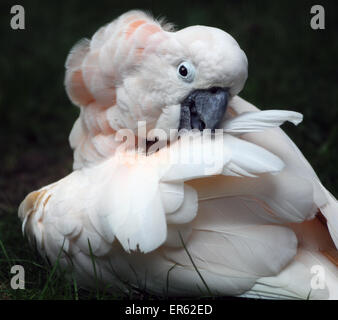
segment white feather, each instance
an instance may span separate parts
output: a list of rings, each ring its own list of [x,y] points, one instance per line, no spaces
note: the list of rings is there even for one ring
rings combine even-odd
[[[237,134],[241,134],[251,132],[256,132],[263,131],[269,128],[279,127],[281,125],[286,121],[289,121],[296,125],[297,125],[301,122],[303,118],[302,114],[295,112],[291,111],[277,110],[264,110],[266,111],[249,112],[245,112],[239,115],[224,121],[222,127],[224,130],[224,132]]]
[[[130,11],[102,28],[89,40],[84,40],[74,47],[66,62],[66,89],[72,101],[81,107],[80,120],[75,122],[69,141],[74,149],[74,172],[57,182],[28,195],[19,208],[19,216],[23,222],[23,229],[31,243],[36,243],[39,252],[53,263],[59,258],[60,265],[75,274],[79,286],[106,288],[107,284],[112,284],[112,291],[127,290],[128,286],[168,296],[237,295],[271,298],[313,298],[336,299],[338,286],[336,258],[338,239],[337,201],[321,184],[316,174],[299,150],[278,126],[287,120],[297,124],[303,119],[299,113],[277,110],[261,111],[235,95],[229,102],[228,109],[233,118],[227,117],[223,124],[224,133],[207,140],[200,134],[193,135],[192,140],[184,135],[170,146],[150,155],[134,155],[125,149],[117,151],[114,130],[125,128],[136,131],[138,121],[145,120],[151,128],[169,129],[178,125],[181,101],[195,88],[227,87],[232,96],[243,88],[247,75],[247,57],[232,37],[219,29],[200,26],[186,28],[176,33],[163,30],[153,18],[139,11]],[[183,58],[192,59],[199,68],[193,84],[182,83],[173,67]],[[314,264],[320,266],[326,274],[324,291],[311,292],[311,268]],[[319,209],[328,223],[321,223],[315,216]],[[133,22],[142,20],[140,28],[134,28]]]

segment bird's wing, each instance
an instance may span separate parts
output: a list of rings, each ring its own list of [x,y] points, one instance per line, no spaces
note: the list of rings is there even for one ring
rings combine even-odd
[[[78,170],[58,182],[30,194],[20,206],[19,213],[24,222],[23,228],[43,255],[47,253],[50,261],[56,261],[62,246],[67,255],[61,255],[61,262],[66,263],[69,258],[79,271],[85,284],[94,283],[92,256],[101,257],[96,268],[105,281],[115,279],[110,269],[127,279],[131,279],[131,266],[147,272],[148,288],[158,292],[163,289],[163,283],[167,280],[169,293],[176,295],[183,294],[199,295],[206,290],[205,284],[220,294],[241,294],[258,285],[257,279],[265,281],[264,288],[268,287],[270,279],[280,272],[296,254],[297,239],[290,228],[274,225],[283,222],[299,222],[314,216],[317,207],[312,204],[323,199],[322,206],[327,205],[326,196],[322,190],[314,192],[315,185],[309,177],[315,178],[309,167],[297,170],[303,160],[297,160],[277,175],[272,175],[283,168],[283,163],[276,155],[289,164],[293,156],[288,156],[294,147],[285,140],[283,132],[275,129],[269,129],[269,136],[264,137],[269,141],[273,134],[277,135],[278,147],[271,143],[264,146],[264,139],[258,140],[262,147],[249,142],[250,134],[245,134],[241,139],[225,134],[222,140],[215,139],[205,144],[188,144],[172,148],[179,160],[188,154],[199,157],[204,153],[218,155],[216,162],[207,157],[205,161],[189,164],[180,161],[172,163],[164,162],[160,152],[135,163],[123,162],[115,157],[95,166]],[[150,252],[141,256],[137,251]],[[218,150],[223,150],[223,157],[219,156]],[[253,139],[262,133],[254,133]],[[282,285],[284,280],[275,280]]]
[[[268,151],[253,144],[227,134],[218,134],[212,139],[204,138],[203,134],[198,133],[190,136],[185,136],[170,146],[170,148],[164,151],[160,150],[161,156],[167,157],[169,165],[164,167],[161,173],[161,181],[167,182],[178,181],[187,181],[199,178],[212,176],[220,174],[232,176],[248,176],[253,177],[258,174],[267,173],[276,173],[282,170],[284,166],[283,162],[273,154]]]
[[[175,227],[167,228],[167,224],[174,225],[189,224],[195,217],[198,209],[196,192],[193,188],[184,185],[184,181],[196,178],[201,176],[205,177],[221,173],[225,175],[250,176],[268,172],[276,173],[283,168],[283,163],[277,157],[261,148],[240,139],[225,134],[218,139],[204,141],[200,140],[195,143],[189,143],[189,140],[181,139],[182,143],[148,156],[134,154],[135,158],[128,158],[129,153],[123,153],[108,160],[101,165],[86,169],[84,172],[90,172],[94,183],[101,186],[94,196],[98,199],[95,210],[90,211],[89,216],[95,227],[99,230],[103,230],[102,234],[106,239],[115,236],[126,251],[137,250],[144,252],[149,252],[156,249],[165,242],[173,244],[171,234],[175,233]],[[98,183],[99,172],[107,176]],[[186,230],[186,236],[190,234],[191,229],[189,226]],[[207,159],[202,156],[213,155]],[[113,162],[115,167],[110,167]],[[211,164],[206,160],[211,160]],[[110,177],[108,172],[112,172]]]
[[[95,204],[93,199],[95,187],[90,188],[90,179],[85,175],[80,172],[74,172],[62,179],[37,191],[30,193],[21,204],[19,208],[19,216],[23,221],[23,231],[28,237],[31,243],[36,245],[41,254],[44,256],[48,253],[48,258],[54,262],[62,247],[67,252],[71,249],[76,251],[81,250],[89,254],[89,248],[88,239],[90,239],[91,244],[94,254],[99,256],[105,254],[109,248],[109,243],[101,237],[91,222],[88,214]]]
[[[130,165],[118,164],[105,183],[99,191],[98,198],[97,211],[92,211],[91,216],[98,222],[94,225],[100,225],[104,229],[106,234],[113,233],[126,251],[137,250],[144,252],[149,252],[155,249],[165,241],[167,236],[167,229],[165,215],[165,209],[161,196],[161,192],[156,168],[146,163],[136,163]],[[110,171],[105,169],[106,174]]]
[[[327,221],[328,228],[337,248],[338,248],[338,205],[337,201],[322,185],[318,177],[309,163],[295,144],[280,128],[272,128],[262,132],[249,133],[242,135],[242,139],[256,144],[272,152],[280,158],[285,164],[287,173],[289,177],[289,190],[288,194],[291,206],[295,208],[302,206],[307,202],[308,204],[300,211],[305,218],[313,218],[317,210],[321,210]],[[236,95],[229,104],[229,108],[235,115],[247,112],[257,112],[259,109]],[[277,176],[273,185],[279,189],[279,182]],[[312,209],[306,213],[306,209],[310,204],[312,202]],[[291,194],[293,193],[298,196],[298,199]],[[283,197],[279,199],[287,199]],[[278,176],[283,178],[283,175]]]
[[[103,243],[112,244],[116,238],[126,251],[137,250],[144,252],[152,251],[164,242],[166,238],[166,225],[165,214],[160,194],[158,179],[153,167],[136,164],[130,166],[118,163],[115,158],[93,167],[76,171],[54,184],[29,195],[20,206],[19,215],[24,221],[24,230],[38,238],[38,243],[49,253],[57,254],[58,250],[56,248],[61,246],[60,241],[65,238],[65,247],[67,248],[71,239],[73,244],[88,254],[88,238],[91,240],[94,254],[101,255],[101,250],[105,250]],[[47,248],[49,246],[55,246],[55,248]]]
[[[294,177],[284,165],[282,161],[272,153],[257,145],[228,134],[216,135],[214,140],[203,140],[203,136],[198,134],[192,137],[197,138],[193,144],[189,138],[179,140],[182,144],[171,145],[170,149],[173,153],[171,166],[166,167],[161,174],[161,181],[167,183],[184,181],[196,190],[200,200],[232,196],[241,196],[248,198],[248,206],[259,215],[271,222],[299,222],[312,217],[315,213],[312,196],[312,188],[305,179]],[[279,125],[286,121],[297,123],[303,118],[298,113],[286,111],[269,111],[263,112],[255,111],[236,117],[224,122],[223,126],[228,130],[233,130],[242,134],[249,131],[262,131]]]
[[[245,297],[280,299],[325,299],[338,300],[338,273],[337,262],[333,259],[338,255],[335,246],[325,226],[317,218],[306,222],[287,225],[296,233],[298,240],[298,249],[297,254],[290,264],[289,264],[276,276],[259,278],[251,289],[245,293]]]
[[[185,238],[185,225],[176,225],[175,235],[177,245],[166,244],[152,253],[148,261],[145,256],[142,266],[147,270],[147,288],[153,291],[171,295],[182,296],[225,295],[239,295],[249,290],[259,278],[277,275],[291,260],[295,256],[297,249],[297,239],[291,229],[285,227],[268,224],[261,218],[251,214],[246,205],[246,200],[238,197],[228,197],[223,199],[199,201],[199,209],[196,217],[190,225],[191,231],[189,237]],[[135,267],[140,265],[138,260],[132,262]],[[167,288],[162,284],[167,282]]]
[[[184,181],[219,174],[242,176],[252,176],[268,172],[276,173],[283,168],[283,162],[271,153],[246,141],[224,134],[215,139],[191,143],[185,139],[181,139],[182,144],[178,144],[166,150],[146,157],[140,155],[133,160],[127,152],[111,158],[98,165],[78,170],[56,183],[28,196],[20,208],[20,214],[26,225],[30,227],[35,235],[42,235],[37,227],[50,228],[44,239],[45,246],[57,244],[52,240],[56,231],[67,238],[75,232],[78,245],[84,250],[88,247],[86,233],[97,234],[108,243],[112,243],[115,236],[126,251],[133,250],[149,252],[160,246],[167,238],[167,224],[185,224],[193,220],[197,211],[197,195],[195,189],[184,185]],[[166,159],[166,152],[170,152],[170,157]],[[74,141],[79,138],[74,134]],[[99,244],[102,240],[93,241]],[[189,156],[194,157],[192,162]],[[41,238],[38,242],[43,243]]]

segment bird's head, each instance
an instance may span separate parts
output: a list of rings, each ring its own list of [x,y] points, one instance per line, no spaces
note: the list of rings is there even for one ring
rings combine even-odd
[[[146,101],[147,109],[154,115],[155,127],[163,129],[215,129],[222,120],[230,97],[239,93],[243,87],[247,77],[247,60],[244,53],[233,38],[222,30],[203,26],[194,26],[172,33],[166,33],[162,36],[168,40],[160,43],[153,52],[146,56],[130,80],[133,84],[129,87],[139,93],[136,97],[140,102]]]
[[[193,26],[175,32],[169,27],[140,11],[131,11],[99,30],[91,40],[83,41],[73,49],[67,60],[66,89],[72,101],[84,110],[95,108],[101,112],[101,123],[95,124],[97,128],[108,126],[115,130],[126,128],[136,130],[139,121],[145,121],[147,131],[156,128],[167,132],[171,129],[214,129],[218,127],[224,116],[229,99],[240,92],[247,78],[247,58],[235,40],[228,34],[220,29],[203,26]]]

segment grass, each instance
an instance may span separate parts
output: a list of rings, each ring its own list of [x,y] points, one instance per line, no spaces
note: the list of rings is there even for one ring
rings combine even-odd
[[[13,299],[73,299],[75,296],[75,292],[70,283],[65,280],[64,275],[56,273],[56,266],[52,268],[29,246],[22,236],[20,229],[14,233],[14,226],[18,226],[17,220],[14,211],[12,214],[1,218],[0,223],[0,231],[2,243],[6,243],[6,247],[1,246],[0,261],[0,300]],[[25,289],[12,289],[10,285],[10,279],[14,276],[10,272],[12,266],[17,264],[23,266],[25,270]]]
[[[310,1],[267,1],[253,2],[237,0],[209,0],[207,7],[204,1],[123,1],[97,0],[93,10],[93,1],[77,1],[73,0],[52,2],[32,0],[19,2],[26,8],[26,31],[14,31],[9,28],[10,8],[16,1],[0,1],[0,30],[3,45],[0,54],[0,254],[0,299],[89,299],[118,298],[105,293],[89,292],[78,289],[76,282],[66,282],[63,274],[48,266],[40,256],[29,247],[21,232],[21,224],[17,216],[17,208],[27,193],[59,179],[71,172],[72,154],[68,144],[68,135],[79,111],[69,102],[63,86],[64,62],[72,45],[83,37],[89,37],[101,26],[129,9],[138,8],[151,10],[155,16],[164,15],[180,28],[196,24],[211,25],[225,30],[235,37],[248,56],[249,62],[249,78],[241,96],[264,109],[290,109],[304,113],[304,122],[297,127],[285,126],[288,133],[311,163],[323,183],[334,195],[338,195],[338,171],[336,167],[338,160],[338,110],[337,69],[338,43],[336,39],[338,28],[338,10],[334,1],[321,1],[326,13],[326,30],[315,31],[310,28],[310,8],[314,3]],[[10,286],[10,265],[22,264],[26,271],[26,290],[12,290]],[[141,294],[138,298],[151,298]]]
[[[201,280],[209,296],[214,296],[211,291],[205,280],[198,269],[192,257],[185,244],[182,236],[180,232],[179,231],[179,236],[183,247],[191,262],[193,266],[193,267]],[[202,289],[201,292],[202,294]]]

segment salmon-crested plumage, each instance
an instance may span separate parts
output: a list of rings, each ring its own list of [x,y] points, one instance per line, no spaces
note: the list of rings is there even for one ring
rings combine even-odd
[[[235,40],[221,29],[196,25],[175,32],[172,27],[140,11],[130,11],[98,30],[91,39],[82,40],[72,48],[66,62],[65,88],[71,101],[81,109],[70,135],[70,143],[74,151],[74,171],[64,178],[28,195],[19,208],[23,231],[43,256],[53,263],[57,261],[73,275],[80,286],[108,288],[113,292],[127,292],[132,288],[166,296],[183,296],[226,295],[286,299],[338,299],[338,205],[336,200],[325,188],[298,148],[279,127],[287,120],[296,125],[302,121],[302,115],[294,111],[276,110],[261,111],[238,96],[247,78],[247,58]]]

